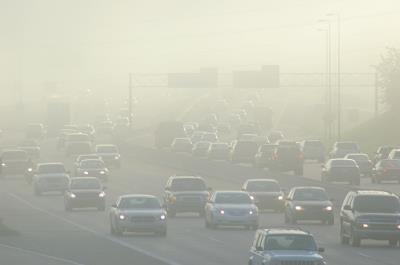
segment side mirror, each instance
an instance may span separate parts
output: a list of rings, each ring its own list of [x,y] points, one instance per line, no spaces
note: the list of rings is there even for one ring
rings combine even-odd
[[[322,253],[326,250],[324,248],[320,247],[319,249],[318,247],[318,252],[321,253]]]
[[[117,205],[116,204],[112,204],[111,207],[113,208],[117,208]]]
[[[352,209],[350,205],[346,205],[342,208],[345,210],[347,210],[351,211]]]

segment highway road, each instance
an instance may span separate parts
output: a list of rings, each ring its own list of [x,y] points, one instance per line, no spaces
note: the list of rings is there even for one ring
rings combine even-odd
[[[148,235],[129,235],[119,238],[111,236],[109,232],[108,212],[86,211],[65,212],[62,197],[56,194],[39,197],[34,196],[31,188],[21,178],[7,178],[1,182],[0,205],[5,224],[20,234],[0,237],[0,264],[60,264],[103,265],[116,264],[200,264],[246,264],[250,245],[255,232],[237,228],[214,230],[207,230],[204,226],[204,221],[196,216],[188,214],[168,220],[168,236],[164,238]],[[250,167],[195,159],[189,156],[171,154],[166,151],[159,152],[150,148],[127,146],[123,149],[123,167],[119,170],[114,170],[107,185],[108,205],[112,204],[117,196],[128,193],[148,193],[161,197],[166,179],[173,174],[199,174],[204,176],[210,186],[216,189],[238,189],[246,178],[269,176],[268,172]],[[362,247],[356,248],[340,245],[338,238],[339,225],[329,226],[314,223],[300,223],[299,226],[312,232],[320,246],[327,248],[325,254],[328,264],[379,264],[396,265],[400,256],[399,249],[390,249],[385,242],[366,241]],[[42,143],[43,161],[63,161],[69,168],[72,162],[55,151],[55,140],[47,140]],[[320,185],[319,181],[286,174],[274,176],[280,181],[282,186],[288,188],[299,185]],[[283,225],[283,214],[267,212],[261,215],[261,225],[267,227]],[[331,196],[337,199],[338,205],[349,187],[342,184],[331,184],[326,187]]]

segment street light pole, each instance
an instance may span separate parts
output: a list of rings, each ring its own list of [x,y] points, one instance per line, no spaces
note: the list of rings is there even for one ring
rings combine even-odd
[[[338,128],[337,126],[338,131],[338,135],[337,136],[339,142],[341,139],[341,122],[342,124],[341,117],[341,22],[340,15],[341,14],[337,13],[337,35],[338,33],[337,39],[338,41],[337,46],[338,51],[337,52],[338,59],[337,57],[337,73],[338,93],[337,97],[338,103],[337,101],[338,107],[337,105],[338,110],[336,111],[338,111],[337,116],[338,114]]]
[[[129,80],[128,103],[128,109],[129,115],[128,120],[129,118],[129,125],[131,129],[132,127],[132,102],[133,94],[132,96],[133,91],[132,84],[132,73],[129,73]]]

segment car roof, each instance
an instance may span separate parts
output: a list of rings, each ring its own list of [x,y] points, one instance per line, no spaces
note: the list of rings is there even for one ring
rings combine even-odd
[[[267,179],[259,178],[257,179],[249,179],[246,181],[247,183],[250,182],[254,182],[258,181],[256,182],[260,181],[267,182],[271,182],[278,183],[278,181],[274,179]]]
[[[284,235],[288,234],[293,235],[309,235],[311,234],[307,231],[302,230],[297,228],[267,228],[262,230],[268,234],[269,235]]]
[[[55,165],[60,165],[64,166],[65,165],[61,162],[51,162],[47,163],[38,163],[37,166],[39,167],[40,166]]]
[[[396,195],[388,191],[378,190],[359,190],[354,192],[358,195],[365,195],[382,196],[396,196]]]
[[[203,180],[204,179],[200,176],[172,176],[169,178],[174,179],[199,179]]]
[[[325,191],[325,188],[316,186],[299,186],[291,188],[294,190],[309,189],[320,190]]]

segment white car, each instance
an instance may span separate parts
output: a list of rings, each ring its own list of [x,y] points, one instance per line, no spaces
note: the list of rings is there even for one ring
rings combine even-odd
[[[124,195],[119,197],[116,203],[112,205],[110,212],[110,232],[114,235],[120,236],[125,232],[152,232],[165,237],[167,233],[167,213],[162,207],[157,197],[150,195]]]
[[[63,164],[61,163],[39,163],[33,173],[33,186],[35,195],[39,196],[45,192],[52,192],[57,191],[63,194],[68,188],[70,180],[70,177]]]
[[[259,223],[258,209],[247,192],[239,191],[216,191],[210,198],[205,207],[205,224],[206,228],[211,228],[215,229],[219,226],[244,226],[249,229],[258,229]]]

